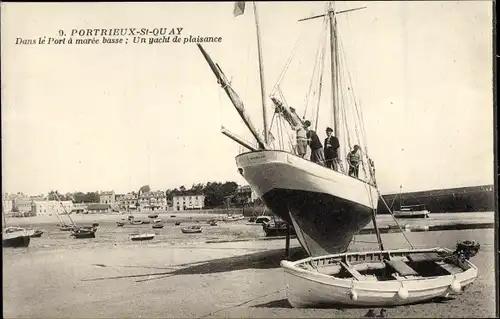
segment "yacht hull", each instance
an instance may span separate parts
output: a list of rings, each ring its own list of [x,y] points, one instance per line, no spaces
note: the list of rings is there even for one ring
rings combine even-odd
[[[285,221],[293,225],[294,229],[301,244],[311,256],[340,253],[346,251],[354,235],[366,226],[372,220],[372,210],[377,208],[378,194],[376,188],[362,181],[340,173],[286,152],[273,150],[265,150],[241,154],[235,158],[239,171],[257,194],[272,211]]]

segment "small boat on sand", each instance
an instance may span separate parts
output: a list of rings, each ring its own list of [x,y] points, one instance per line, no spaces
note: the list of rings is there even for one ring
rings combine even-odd
[[[41,236],[43,233],[43,231],[39,230],[34,230],[33,234],[29,237],[36,238],[42,237]]]
[[[181,229],[182,233],[201,233],[203,229],[201,226],[195,225],[194,226],[190,226],[182,228]]]
[[[215,221],[210,221],[209,225],[212,226],[217,226],[217,222]]]
[[[118,221],[117,223],[116,221],[117,227],[123,227],[125,223],[120,221]]]
[[[425,205],[421,204],[423,205],[411,205],[401,206],[399,211],[394,211],[393,213],[395,218],[429,218],[429,216],[430,212],[426,209]]]
[[[97,230],[95,227],[78,227],[71,231],[71,236],[76,237],[74,238],[78,239],[95,238],[95,234]]]
[[[135,225],[139,225],[143,224],[143,221],[141,220],[132,220],[131,219],[130,224]]]
[[[260,217],[252,218],[245,224],[248,225],[253,225],[262,226],[263,222],[269,222],[273,219],[269,216],[258,216]]]
[[[264,222],[261,224],[264,231],[267,237],[282,236],[286,236],[287,234],[287,228],[288,224],[286,222],[279,220],[274,220],[276,221],[268,222]],[[291,235],[295,235],[295,231],[293,227],[291,225],[290,228]]]
[[[467,260],[474,256],[479,251],[479,244],[472,242],[466,241],[458,244],[455,251],[446,248],[410,249],[345,253],[316,257],[311,257],[294,262],[282,260],[281,265],[284,270],[288,300],[293,307],[312,307],[328,304],[338,304],[362,306],[394,306],[415,303],[459,293],[476,279],[479,269]]]
[[[153,214],[149,214],[148,217],[149,218],[153,218],[151,219],[158,218],[159,215],[155,213],[151,213]]]
[[[159,229],[163,228],[164,226],[164,224],[162,220],[154,220],[152,226],[152,228]]]
[[[130,234],[129,237],[132,241],[139,241],[150,240],[154,238],[156,234],[152,233],[139,234],[135,233],[137,234]]]
[[[175,226],[177,226],[181,224],[181,222],[175,222]]]
[[[234,214],[236,215],[229,215],[224,217],[223,220],[223,221],[227,222],[231,222],[235,221],[242,220],[245,218],[243,215],[239,214]]]

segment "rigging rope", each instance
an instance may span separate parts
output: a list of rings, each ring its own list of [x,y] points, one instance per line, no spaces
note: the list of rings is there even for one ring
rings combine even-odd
[[[288,69],[295,54],[296,53],[300,43],[305,33],[305,29],[304,29],[301,34],[292,51],[292,53],[286,63],[276,83],[271,92],[270,96],[273,96],[278,89],[284,78],[285,74]]]
[[[305,98],[305,106],[303,118],[307,117],[306,116],[309,105],[309,99],[310,95],[313,90],[313,84],[315,80],[317,72],[316,71],[320,60],[321,48],[321,44],[323,43],[323,39],[325,31],[325,28],[320,35],[319,41],[319,45],[318,50],[316,54],[314,68],[313,66],[313,71],[309,88]],[[324,21],[326,21],[326,17],[325,15]]]
[[[327,40],[326,33],[327,24],[326,21],[326,17],[325,15],[324,22],[324,29],[323,31],[325,35],[325,39],[322,43],[323,45],[320,58],[321,64],[319,74],[319,82],[318,87],[319,85],[318,92],[319,90],[317,101],[316,114],[315,127],[315,131],[317,131],[319,116],[319,110],[320,106],[323,80],[324,66],[325,57],[326,49],[326,38]]]

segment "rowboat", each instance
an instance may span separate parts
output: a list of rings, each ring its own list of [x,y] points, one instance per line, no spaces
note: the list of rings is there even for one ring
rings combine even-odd
[[[139,241],[150,240],[154,238],[155,236],[155,234],[153,233],[147,233],[143,234],[130,234],[129,237],[132,241]]]
[[[154,220],[152,226],[152,228],[163,228],[164,226],[164,224],[162,220]]]
[[[201,226],[195,225],[193,226],[192,226],[181,228],[182,233],[201,233],[203,229]]]
[[[455,252],[447,248],[409,249],[344,253],[318,257],[310,257],[294,262],[283,260],[280,265],[284,269],[285,275],[287,298],[291,305],[298,308],[313,307],[328,304],[337,304],[361,306],[394,306],[415,303],[460,293],[478,277],[478,268],[468,260],[478,252],[479,244],[466,241],[458,244]]]
[[[248,225],[252,225],[263,226],[261,225],[265,222],[269,222],[273,219],[271,217],[267,216],[260,216],[256,218],[252,218],[245,224]]]

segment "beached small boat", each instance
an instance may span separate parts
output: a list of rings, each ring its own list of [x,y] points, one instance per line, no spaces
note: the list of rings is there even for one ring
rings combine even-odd
[[[132,241],[139,241],[150,240],[154,238],[156,234],[152,233],[146,233],[144,234],[130,234],[129,237]]]
[[[264,231],[267,237],[282,236],[286,236],[287,234],[287,228],[288,224],[286,222],[277,220],[278,221],[268,222],[264,222],[261,224]],[[291,235],[295,235],[295,231],[293,227],[291,225],[290,228]]]
[[[429,218],[429,216],[430,212],[425,208],[425,205],[421,204],[423,205],[411,205],[401,206],[399,211],[394,211],[393,213],[395,218]]]
[[[41,235],[43,234],[43,231],[39,230],[34,230],[32,235],[30,237],[34,238],[38,238],[42,236]]]
[[[429,218],[430,211],[426,209],[426,208],[425,204],[409,205],[403,205],[402,185],[400,186],[399,203],[399,210],[394,210],[392,215],[396,218]]]
[[[217,222],[215,221],[210,221],[209,225],[212,226],[217,226]]]
[[[66,225],[60,225],[59,228],[59,230],[64,231],[72,231],[74,228],[74,226]]]
[[[35,232],[33,231],[18,227],[5,227],[2,232],[2,247],[27,247],[29,246],[31,235]]]
[[[284,270],[288,301],[294,307],[312,307],[330,304],[339,304],[361,306],[391,306],[415,303],[459,293],[467,286],[474,282],[478,274],[478,269],[468,259],[475,255],[479,249],[479,244],[467,241],[458,244],[455,251],[445,248],[419,249],[410,249],[379,251],[344,253],[318,257],[311,257],[294,262],[282,260],[281,265]]]
[[[138,225],[143,224],[143,221],[141,220],[132,220],[131,219],[130,224],[134,225]]]
[[[95,238],[95,233],[97,229],[93,227],[78,227],[71,231],[71,236],[76,237],[74,238],[78,239]]]
[[[229,222],[235,221],[242,220],[245,218],[243,215],[239,214],[237,215],[229,215],[224,217],[222,221]]]
[[[181,222],[175,222],[175,226],[177,226],[181,224]]]
[[[150,220],[144,219],[146,220],[142,220],[142,224],[149,224],[152,222]]]
[[[152,228],[157,228],[159,229],[164,227],[164,224],[162,220],[154,220],[152,226]]]
[[[192,226],[181,228],[182,233],[201,233],[203,229],[201,226],[195,225],[193,226]]]
[[[126,224],[124,222],[118,221],[117,223],[116,221],[117,227],[122,227]]]
[[[154,218],[158,218],[159,215],[155,213],[151,214],[149,214],[148,217],[154,219]]]
[[[253,225],[262,226],[263,223],[266,222],[268,223],[273,219],[269,216],[260,216],[256,218],[252,218],[245,224],[248,225]]]

